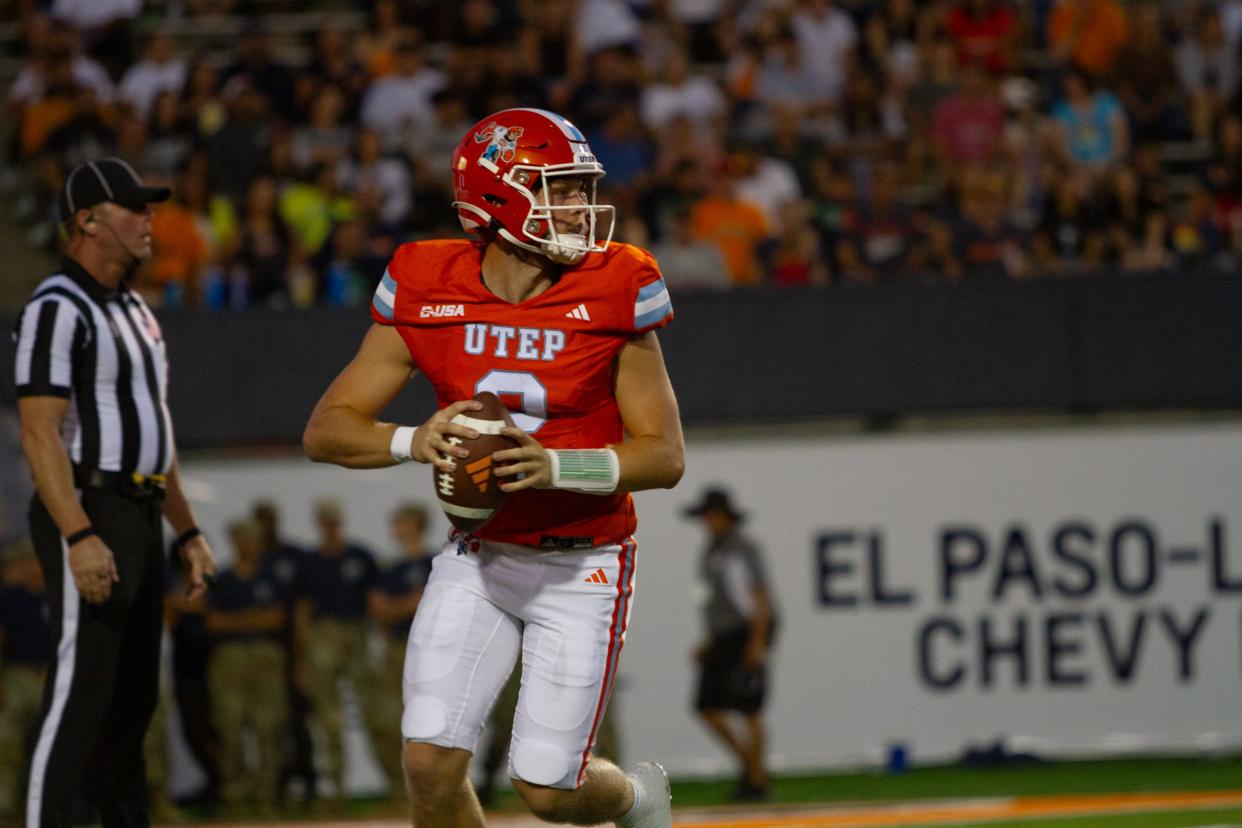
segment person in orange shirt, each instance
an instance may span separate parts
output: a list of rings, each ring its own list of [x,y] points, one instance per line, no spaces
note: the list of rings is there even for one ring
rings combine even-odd
[[[198,282],[198,277],[209,256],[209,248],[200,230],[196,216],[181,200],[175,189],[173,198],[154,207],[152,211],[151,230],[153,253],[151,272],[153,285],[162,295],[163,304],[174,307],[191,300],[186,294],[193,291]]]
[[[1126,45],[1129,29],[1128,14],[1118,0],[1059,0],[1049,19],[1048,34],[1053,53],[1061,60],[1067,59],[1079,68],[1098,78],[1110,75],[1122,47]]]
[[[708,194],[691,206],[691,225],[694,239],[714,243],[724,255],[730,279],[735,286],[756,285],[764,280],[759,254],[761,246],[771,238],[772,231],[762,211],[756,206],[737,197],[734,191],[734,180],[730,170],[723,163],[712,177]]]

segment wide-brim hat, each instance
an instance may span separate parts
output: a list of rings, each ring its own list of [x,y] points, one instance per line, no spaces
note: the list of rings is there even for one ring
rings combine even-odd
[[[708,512],[720,512],[728,515],[736,521],[741,521],[745,519],[745,514],[737,510],[733,505],[729,493],[724,489],[717,487],[710,487],[705,489],[699,502],[685,507],[683,514],[688,517],[699,517]]]

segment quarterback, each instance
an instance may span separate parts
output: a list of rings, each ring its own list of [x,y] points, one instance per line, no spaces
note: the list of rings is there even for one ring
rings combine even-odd
[[[472,535],[454,532],[434,568],[409,636],[403,682],[403,763],[415,826],[483,826],[483,815],[468,778],[469,763],[490,709],[520,654],[524,674],[513,727],[508,769],[514,788],[535,815],[550,822],[590,825],[613,822],[624,828],[667,828],[671,823],[668,781],[660,765],[643,761],[627,773],[591,752],[615,678],[634,596],[636,519],[631,491],[675,486],[684,471],[684,447],[678,411],[655,331],[673,318],[668,292],[650,253],[612,240],[613,208],[596,203],[596,184],[605,174],[580,131],[563,117],[537,109],[509,109],[485,118],[465,135],[452,157],[455,209],[474,239],[415,242],[398,248],[373,298],[371,327],[357,353],[326,391],[305,427],[304,446],[310,459],[356,468],[374,468],[412,460],[449,472],[469,452],[458,443],[479,437],[466,416],[482,406],[471,397],[486,390],[502,398],[516,425],[502,431],[518,444],[492,455],[507,500],[497,516]],[[418,426],[379,422],[376,417],[417,371],[434,387],[440,409]]]

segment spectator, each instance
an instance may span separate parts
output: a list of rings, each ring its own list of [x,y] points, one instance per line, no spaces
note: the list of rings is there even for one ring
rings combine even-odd
[[[42,94],[21,107],[22,114],[18,139],[18,145],[22,158],[31,160],[43,149],[51,134],[85,108],[93,108],[96,100],[88,87],[76,87],[73,81],[70,63],[65,58],[50,62],[43,80]]]
[[[307,125],[294,128],[291,137],[292,162],[299,173],[304,173],[314,166],[325,165],[334,167],[347,156],[355,141],[355,128],[342,120],[345,110],[345,99],[340,89],[331,83],[319,87],[311,103],[310,119]]]
[[[214,640],[209,677],[214,720],[221,737],[221,790],[223,802],[234,817],[247,813],[245,806],[253,802],[262,818],[273,815],[280,769],[281,741],[288,715],[283,687],[271,678],[285,673],[285,654],[280,645],[280,635],[285,623],[285,610],[276,580],[263,569],[259,527],[251,521],[235,521],[227,528],[234,548],[234,565],[220,574],[214,589],[208,595],[206,622]],[[251,733],[258,760],[254,770],[246,768],[244,740],[247,733]]]
[[[40,15],[31,15],[26,35],[30,56],[9,89],[8,100],[10,107],[20,116],[21,110],[38,102],[47,95],[51,75],[67,71],[67,76],[59,76],[54,83],[59,86],[87,87],[94,91],[97,100],[104,104],[111,103],[116,93],[116,87],[104,68],[96,61],[80,53],[77,33],[63,23],[51,21]]]
[[[381,78],[395,71],[397,64],[397,54],[401,46],[413,37],[412,32],[402,22],[397,0],[376,0],[371,8],[371,18],[368,28],[355,39],[355,51],[357,58],[372,80]]]
[[[1104,222],[1091,201],[1091,180],[1070,172],[1063,172],[1058,178],[1052,197],[1046,205],[1035,239],[1035,253],[1042,269],[1049,273],[1068,275],[1096,270],[1104,264],[1105,234]]]
[[[1029,269],[1024,250],[1027,246],[1027,238],[1007,219],[1005,207],[1005,181],[1003,173],[973,166],[964,172],[960,189],[960,208],[952,223],[953,254],[961,268],[962,275],[968,278],[1014,278],[1029,275]]]
[[[1140,5],[1135,11],[1133,33],[1119,55],[1115,75],[1115,88],[1129,119],[1130,131],[1136,140],[1169,140],[1179,137],[1182,131],[1178,109],[1179,90],[1173,56],[1168,44],[1159,4]]]
[[[65,118],[54,126],[41,149],[54,158],[62,171],[67,171],[82,163],[102,157],[107,153],[121,150],[118,134],[104,117],[92,90],[86,86],[70,90],[70,107],[65,113]],[[138,130],[138,146],[132,144],[128,147],[139,151],[145,138],[145,128],[139,120],[131,118],[128,122]],[[138,153],[134,152],[130,157],[135,160]],[[51,97],[43,102],[52,102]]]
[[[317,787],[317,777],[314,765],[313,746],[308,727],[310,701],[305,690],[304,647],[309,645],[309,620],[304,613],[297,613],[298,592],[302,573],[309,559],[309,552],[285,539],[280,532],[280,512],[275,502],[263,499],[252,503],[251,516],[258,528],[264,570],[272,575],[279,589],[285,612],[285,626],[280,637],[285,655],[284,687],[289,713],[289,738],[282,745],[284,751],[278,792],[282,798],[289,782],[296,777],[301,783],[305,804],[314,800]]]
[[[395,690],[401,686],[410,627],[431,573],[434,552],[425,545],[427,511],[421,504],[403,503],[395,510],[390,519],[390,530],[399,552],[398,560],[381,573],[378,583],[379,589],[371,595],[370,610],[373,619],[384,633],[384,651],[380,682],[385,692],[377,694],[377,720],[385,722],[399,722],[402,715],[402,695]],[[401,761],[403,740],[399,729],[390,726],[381,731],[389,736],[375,746],[376,752],[389,780],[403,780]],[[402,786],[396,785],[393,794],[404,799]]]
[[[411,178],[409,168],[401,158],[382,155],[380,136],[373,131],[364,129],[357,136],[352,155],[342,159],[337,166],[335,172],[340,188],[351,195],[363,213],[377,222],[388,232],[396,235],[402,233],[411,205]]]
[[[45,674],[52,647],[52,637],[47,618],[47,605],[42,571],[29,540],[19,540],[6,546],[0,559],[0,676],[0,818],[15,820],[23,810],[25,786],[30,758],[38,735]]]
[[[1060,60],[1097,79],[1103,79],[1111,75],[1117,58],[1129,37],[1129,21],[1127,12],[1118,0],[1059,0],[1049,17],[1048,30],[1049,42],[1054,55]]]
[[[1214,8],[1207,8],[1201,13],[1194,31],[1183,37],[1176,50],[1177,77],[1189,96],[1190,120],[1194,137],[1209,140],[1214,124],[1238,88],[1238,56],[1236,48],[1231,48],[1224,35],[1219,14]]]
[[[787,206],[801,199],[801,187],[793,168],[789,163],[766,154],[754,142],[741,142],[730,156],[728,161],[734,180],[734,192],[739,199],[754,205],[763,213],[766,225],[779,231],[782,227],[782,215]]]
[[[277,208],[277,194],[275,180],[265,175],[255,178],[247,192],[235,251],[232,257],[233,269],[228,287],[221,285],[219,289],[229,291],[229,296],[216,298],[208,296],[205,301],[214,308],[227,305],[243,307],[251,302],[269,305],[284,305],[290,300],[286,275],[293,257],[293,241]]]
[[[948,165],[953,167],[990,161],[996,158],[1002,149],[1005,120],[1004,108],[989,77],[978,63],[962,68],[960,92],[942,100],[935,108],[931,127],[937,155]]]
[[[522,63],[536,77],[543,79],[549,99],[558,105],[566,99],[570,85],[581,81],[585,69],[578,54],[572,47],[573,18],[576,4],[573,0],[520,0],[522,22],[518,34],[518,50]]]
[[[618,47],[598,51],[590,57],[585,81],[573,88],[568,105],[575,124],[585,132],[590,133],[601,127],[611,113],[621,106],[637,106],[641,96],[641,65],[632,51]]]
[[[811,71],[804,54],[805,47],[791,28],[783,28],[778,31],[770,44],[760,48],[761,61],[754,73],[753,92],[755,101],[769,108],[778,107],[800,107],[824,104],[823,84]]]
[[[713,80],[702,74],[691,74],[688,59],[683,51],[678,50],[669,55],[657,80],[644,87],[641,97],[641,108],[643,123],[648,129],[655,131],[660,129],[676,116],[684,116],[700,131],[714,123],[725,114],[727,102],[721,89]]]
[[[624,0],[582,0],[573,21],[573,42],[571,47],[585,62],[599,51],[618,47],[637,48],[641,45],[641,30],[638,18]]]
[[[220,82],[223,88],[228,88],[231,83],[244,80],[248,87],[266,99],[266,109],[288,121],[293,121],[296,115],[293,76],[289,69],[272,58],[269,37],[258,20],[251,18],[241,34],[238,44],[239,59],[221,73]]]
[[[1137,243],[1123,250],[1120,256],[1120,268],[1126,272],[1147,272],[1171,269],[1176,261],[1168,246],[1168,218],[1162,210],[1155,210],[1147,215],[1143,236]]]
[[[1211,195],[1205,186],[1201,185],[1192,190],[1186,203],[1182,205],[1171,223],[1169,236],[1171,249],[1181,266],[1200,268],[1215,264],[1223,248],[1224,241],[1218,227],[1213,221],[1213,204]]]
[[[760,284],[764,279],[760,258],[761,249],[768,241],[772,233],[764,213],[752,203],[737,196],[733,172],[723,163],[711,178],[708,193],[692,205],[691,222],[695,239],[714,243],[724,256],[733,286],[751,286]]]
[[[444,89],[435,93],[431,99],[434,112],[434,118],[419,123],[405,137],[402,149],[409,164],[423,187],[446,189],[448,185],[440,171],[450,169],[452,154],[461,138],[470,128],[474,122],[467,111],[463,97],[453,90]]]
[[[147,119],[158,96],[163,92],[180,93],[186,81],[186,62],[173,55],[171,38],[165,33],[157,31],[149,37],[144,59],[128,69],[120,83],[119,98],[131,106],[141,118]]]
[[[821,247],[826,251],[832,271],[845,276],[843,265],[835,256],[841,242],[856,224],[856,191],[853,180],[843,165],[835,165],[825,157],[813,162],[811,174],[811,198],[812,220],[821,238]]]
[[[312,717],[318,735],[324,739],[323,751],[338,805],[343,804],[345,797],[341,702],[338,687],[340,681],[345,678],[362,704],[365,723],[376,746],[384,744],[383,735],[392,727],[390,722],[379,723],[374,720],[375,706],[372,702],[377,686],[367,661],[365,618],[370,597],[377,587],[378,570],[371,551],[347,541],[343,533],[343,514],[338,503],[325,499],[315,505],[315,516],[319,531],[319,546],[300,574],[299,595],[310,620],[309,633],[313,645],[305,650],[308,689],[313,705]]]
[[[391,247],[376,255],[368,251],[366,229],[360,221],[348,220],[336,224],[333,228],[329,247],[326,251],[323,284],[319,293],[325,304],[335,307],[361,307],[368,303],[383,272],[385,263],[392,251]]]
[[[425,63],[422,47],[413,43],[402,43],[398,48],[395,70],[374,82],[364,99],[360,115],[362,124],[387,137],[390,147],[395,147],[399,138],[420,123],[430,120],[433,116],[431,96],[446,85],[446,78],[443,73]]]
[[[809,202],[799,200],[783,205],[780,217],[780,230],[775,240],[773,253],[772,282],[780,286],[817,285],[822,286],[829,282],[829,273],[822,254],[819,236],[813,224]]]
[[[730,22],[727,14],[729,4],[724,0],[673,0],[669,4],[669,15],[681,30],[681,39],[687,46],[689,59],[696,63],[723,63],[728,55],[726,45],[730,37]]]
[[[172,178],[184,168],[194,148],[193,136],[182,119],[177,95],[172,92],[161,92],[156,98],[146,130],[146,145],[137,166],[159,177]]]
[[[711,242],[696,240],[693,229],[690,210],[684,207],[673,214],[671,228],[662,241],[654,246],[652,250],[670,292],[677,293],[701,290],[725,290],[732,286],[727,264],[719,247]]]
[[[317,89],[330,84],[340,90],[343,96],[344,114],[342,119],[351,124],[357,121],[360,105],[370,80],[366,71],[351,53],[350,34],[340,26],[331,23],[315,32],[313,51],[310,61],[303,73],[312,80]]]
[[[291,231],[299,251],[309,256],[317,254],[328,240],[333,228],[337,223],[353,218],[356,212],[355,204],[347,194],[340,192],[337,183],[335,168],[324,164],[317,164],[309,170],[306,181],[294,183],[286,187],[279,197],[279,208],[280,216]]]
[[[119,79],[126,68],[133,62],[132,33],[133,21],[141,11],[141,0],[53,0],[49,11],[53,18],[68,24],[82,35],[87,53],[105,67],[113,81]]]
[[[900,170],[894,162],[886,162],[877,169],[865,199],[854,209],[851,222],[845,226],[836,253],[843,277],[853,282],[891,281],[914,269],[916,248],[919,242],[913,211],[902,199],[900,191]]]
[[[229,82],[224,91],[228,114],[227,119],[212,135],[207,144],[212,181],[219,192],[240,203],[254,180],[260,174],[271,138],[271,130],[267,117],[267,100],[242,76]]]
[[[211,66],[198,60],[191,64],[187,70],[187,82],[181,94],[181,113],[198,139],[210,140],[225,123],[228,117],[227,107],[217,91],[217,73]]]
[[[834,0],[805,0],[797,5],[790,22],[798,43],[802,62],[814,84],[814,92],[811,101],[834,104],[842,93],[858,40],[857,28],[849,15],[835,4]]]
[[[1116,96],[1102,88],[1093,88],[1092,82],[1083,72],[1071,71],[1065,74],[1063,83],[1064,97],[1053,106],[1052,115],[1055,122],[1058,149],[1062,158],[1087,174],[1099,176],[1117,164],[1127,154],[1129,147],[1129,135],[1122,107]]]
[[[998,0],[966,0],[957,3],[949,12],[944,27],[956,44],[958,65],[965,66],[975,63],[981,64],[990,73],[995,74],[1007,72],[1014,66],[1014,53],[1017,45],[1018,21],[1013,9]]]
[[[618,107],[608,114],[598,131],[588,133],[590,145],[599,161],[608,171],[607,183],[610,189],[626,191],[620,200],[627,203],[631,201],[635,193],[643,189],[652,166],[653,150],[643,130],[636,107],[628,105]]]
[[[202,270],[207,265],[210,255],[208,243],[200,233],[197,216],[184,202],[183,179],[178,179],[172,188],[172,198],[152,208],[151,231],[153,255],[150,271],[154,289],[158,292],[155,303],[173,310],[179,309],[185,303],[194,301]],[[152,177],[157,186],[164,182]]]

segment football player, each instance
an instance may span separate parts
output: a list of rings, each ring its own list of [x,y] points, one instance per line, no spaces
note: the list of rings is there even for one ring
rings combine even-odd
[[[626,774],[591,751],[614,682],[633,598],[635,562],[633,491],[675,486],[684,471],[684,447],[677,406],[655,332],[673,318],[669,295],[651,254],[612,240],[613,208],[596,202],[596,185],[605,173],[579,130],[563,117],[538,109],[509,109],[485,118],[466,134],[451,158],[456,210],[474,239],[415,242],[398,248],[373,298],[373,325],[352,361],[328,388],[308,421],[303,443],[310,459],[356,468],[382,467],[412,459],[451,472],[468,452],[458,441],[477,438],[477,430],[452,418],[481,408],[471,397],[485,390],[502,397],[518,427],[502,431],[519,445],[493,454],[507,500],[497,515],[473,535],[452,534],[444,554],[439,554],[409,636],[403,685],[403,760],[415,827],[483,825],[483,815],[466,773],[489,710],[520,653],[524,676],[514,721],[508,769],[515,789],[533,813],[546,821],[665,828],[671,824],[668,781],[660,765],[644,761]],[[433,385],[440,408],[418,427],[379,422],[376,417],[416,371]]]

